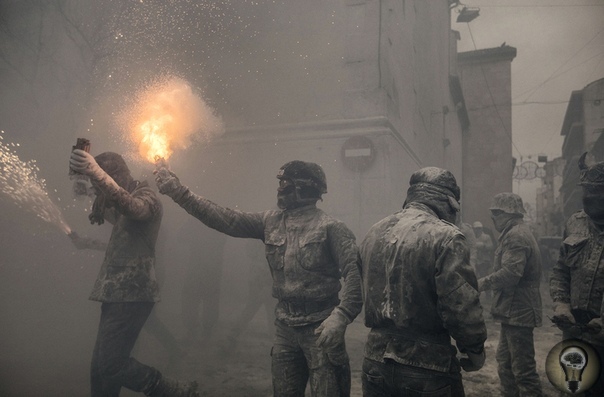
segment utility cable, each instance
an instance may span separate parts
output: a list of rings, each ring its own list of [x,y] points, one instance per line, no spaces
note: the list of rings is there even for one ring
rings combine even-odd
[[[602,57],[598,63],[597,62],[595,69],[594,67],[594,72],[592,76],[589,81],[594,81],[599,78],[597,77],[603,75],[604,73],[601,69],[599,69],[600,66],[604,60],[604,57]]]
[[[586,47],[597,37],[604,31],[604,28],[600,30],[586,43],[570,57],[555,70],[552,74],[541,83],[535,87],[521,93],[517,95],[514,99],[515,99],[529,92],[531,94],[524,100],[528,100],[537,90],[550,81],[555,77],[556,73],[561,69],[580,52]]]

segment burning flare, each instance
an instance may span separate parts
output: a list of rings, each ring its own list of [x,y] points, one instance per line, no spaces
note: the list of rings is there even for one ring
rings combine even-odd
[[[173,118],[167,114],[158,118],[154,118],[145,122],[139,127],[141,136],[140,153],[149,161],[154,161],[155,157],[169,158],[173,151],[170,147],[170,138],[166,132],[166,126]]]
[[[174,150],[187,148],[193,137],[202,138],[207,140],[224,132],[224,127],[222,121],[204,101],[194,93],[190,86],[182,79],[173,77],[171,78],[163,79],[141,90],[133,107],[124,115],[131,138],[138,147],[140,155],[148,161],[153,163],[159,157],[167,159],[173,154]]]

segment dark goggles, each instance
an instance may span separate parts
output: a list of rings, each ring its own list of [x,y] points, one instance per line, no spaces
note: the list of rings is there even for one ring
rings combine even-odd
[[[495,217],[499,216],[507,212],[504,211],[499,209],[490,209],[491,214],[494,218]]]
[[[279,182],[279,187],[281,188],[285,188],[294,184],[293,183],[291,180],[287,179],[280,179]]]
[[[285,178],[280,178],[279,181],[279,191],[283,191],[287,189],[288,188],[295,186],[292,180]]]

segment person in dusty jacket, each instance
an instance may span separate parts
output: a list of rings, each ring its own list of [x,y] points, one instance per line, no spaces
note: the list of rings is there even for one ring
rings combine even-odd
[[[540,249],[529,227],[523,221],[525,211],[521,197],[513,193],[500,193],[495,196],[490,210],[495,229],[500,233],[498,245],[495,251],[492,273],[478,280],[480,291],[493,291],[491,311],[494,320],[501,323],[500,337],[496,355],[502,396],[542,397],[541,383],[536,368],[533,330],[542,325],[542,305],[540,292],[541,268]]]
[[[147,183],[134,180],[124,159],[118,153],[106,152],[94,157],[83,150],[75,149],[70,155],[70,168],[76,172],[89,177],[96,196],[89,218],[92,224],[103,224],[105,219],[114,225],[106,250],[105,257],[89,299],[101,302],[101,316],[91,364],[91,397],[118,397],[122,387],[153,397],[199,397],[196,382],[180,382],[163,376],[157,369],[143,364],[129,356],[142,328],[159,298],[159,290],[155,275],[155,247],[163,213],[162,205],[156,194]]]
[[[355,319],[362,307],[362,298],[357,246],[354,235],[344,223],[328,215],[315,205],[327,191],[326,176],[318,164],[296,160],[283,164],[278,173],[277,205],[279,209],[253,213],[224,208],[190,191],[167,167],[167,163],[157,162],[156,181],[160,192],[167,195],[188,212],[211,228],[234,237],[253,238],[263,241],[273,280],[272,295],[277,299],[274,344],[272,350],[272,383],[275,397],[303,396],[308,380],[313,397],[346,396],[350,394],[351,380],[349,360],[344,341],[346,327]]]
[[[398,396],[465,396],[460,368],[466,371],[478,371],[485,363],[484,343],[487,337],[474,270],[470,263],[470,251],[465,236],[454,223],[459,210],[460,190],[452,173],[438,167],[425,167],[412,174],[403,209],[383,219],[371,227],[360,246],[365,310],[365,325],[371,329],[366,340],[362,377],[363,396],[367,397]],[[468,356],[457,359],[457,349]],[[455,340],[457,348],[452,345],[451,338]]]
[[[587,153],[584,153],[579,162],[583,209],[571,215],[566,223],[558,260],[552,269],[550,277],[550,294],[554,303],[554,315],[552,320],[563,330],[563,339],[577,339],[591,344],[601,358],[604,359],[604,332],[602,328],[602,319],[604,315],[604,259],[602,255],[604,248],[604,161],[588,166],[585,160]],[[604,396],[604,363],[600,367],[599,377],[593,386],[580,395],[589,396]]]

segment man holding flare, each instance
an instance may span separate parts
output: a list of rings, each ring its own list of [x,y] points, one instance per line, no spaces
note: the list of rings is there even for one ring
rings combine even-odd
[[[353,234],[344,223],[328,215],[315,205],[327,191],[326,176],[318,164],[296,160],[283,164],[278,173],[277,202],[279,209],[250,213],[222,207],[203,197],[192,193],[167,166],[164,159],[157,161],[156,180],[160,193],[167,195],[189,213],[211,228],[233,237],[254,238],[263,241],[273,280],[272,294],[277,299],[274,344],[272,350],[272,372],[274,397],[303,396],[308,380],[312,397],[349,396],[351,386],[350,366],[344,340],[346,326],[352,322],[361,310],[362,303],[358,248]]]

